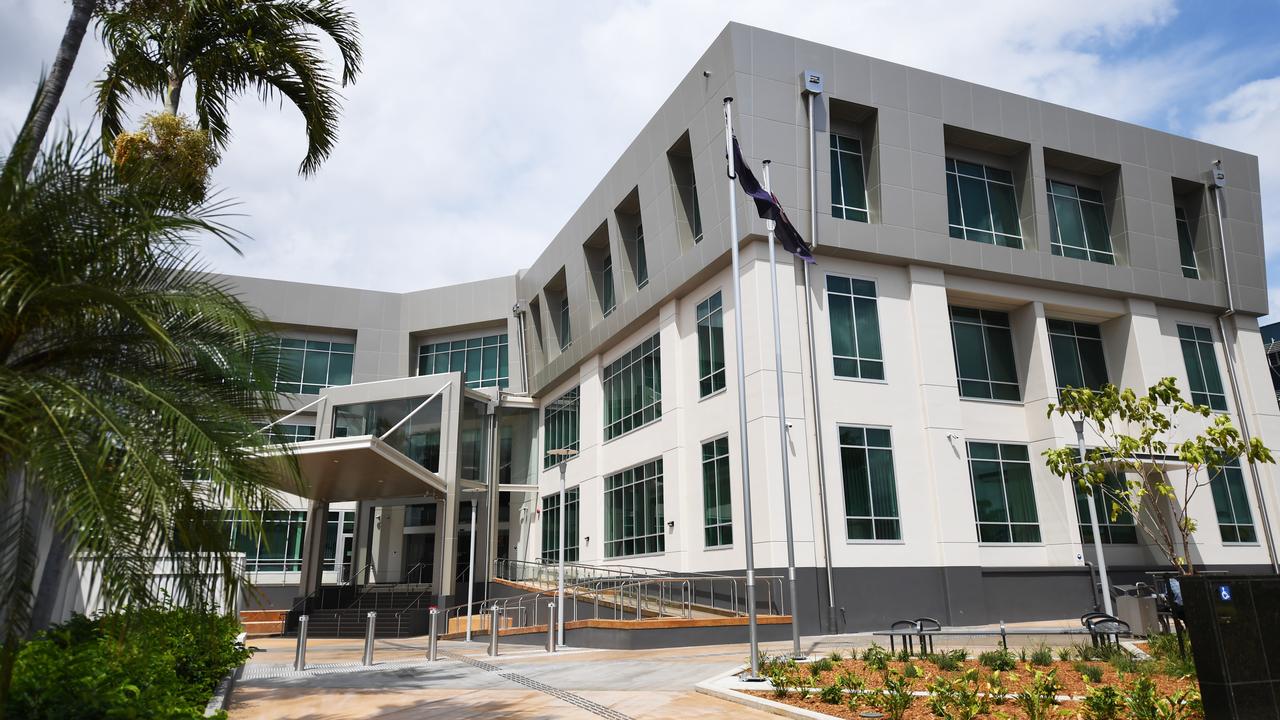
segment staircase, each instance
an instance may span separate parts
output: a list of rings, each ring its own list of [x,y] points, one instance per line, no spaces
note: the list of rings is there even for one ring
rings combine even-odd
[[[399,638],[424,635],[428,628],[430,602],[432,598],[429,585],[398,584],[394,585],[342,586],[325,587],[298,602],[287,614],[284,623],[283,635],[296,635],[299,617],[304,614],[309,616],[308,637],[364,637],[366,630],[367,616],[370,611],[377,612],[374,635],[378,638]]]

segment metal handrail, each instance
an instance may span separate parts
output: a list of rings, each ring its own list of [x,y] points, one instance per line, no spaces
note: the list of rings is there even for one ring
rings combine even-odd
[[[406,583],[411,579],[412,573],[416,570],[420,571],[419,572],[418,584],[421,584],[421,569],[425,568],[426,566],[425,562],[419,562],[412,567],[405,573]]]
[[[350,576],[344,584],[347,585],[354,585],[356,578],[368,570],[372,570],[376,571],[376,566],[374,561],[369,561],[363,566]]]

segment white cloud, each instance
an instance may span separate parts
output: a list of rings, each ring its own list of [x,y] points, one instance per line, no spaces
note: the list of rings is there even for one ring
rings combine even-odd
[[[239,225],[254,237],[241,259],[222,247],[207,246],[210,263],[225,272],[403,291],[509,273],[532,262],[726,23],[734,20],[1127,119],[1163,118],[1170,104],[1233,57],[1219,54],[1218,65],[1203,66],[1198,51],[1120,60],[1111,52],[1130,38],[1171,22],[1177,13],[1171,0],[1080,0],[1072,3],[970,2],[825,1],[802,4],[760,0],[697,3],[637,0],[613,3],[352,3],[365,36],[366,72],[348,91],[339,146],[315,179],[303,180],[295,174],[305,146],[297,113],[247,97],[231,114],[235,136],[215,180],[241,201]],[[8,31],[0,26],[0,127],[16,127],[29,102],[32,79],[57,45],[68,5],[25,0],[0,0]],[[88,39],[63,107],[84,128],[91,112],[88,84],[103,65],[102,50]]]

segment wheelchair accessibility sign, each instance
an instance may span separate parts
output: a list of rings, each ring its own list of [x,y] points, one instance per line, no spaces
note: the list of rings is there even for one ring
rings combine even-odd
[[[1231,585],[1217,585],[1217,593],[1220,600],[1224,602],[1228,602],[1232,601],[1232,594]]]

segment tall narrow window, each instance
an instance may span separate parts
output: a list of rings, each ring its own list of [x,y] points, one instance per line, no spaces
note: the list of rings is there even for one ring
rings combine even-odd
[[[947,158],[946,163],[950,237],[1016,248],[1022,248],[1022,238],[1013,175],[1006,170]]]
[[[860,140],[831,133],[830,138],[832,207],[831,212],[833,217],[864,222],[868,221],[868,205],[863,166],[862,146]]]
[[[1048,320],[1048,331],[1058,390],[1069,387],[1099,390],[1109,382],[1099,326],[1085,323],[1057,320]]]
[[[702,444],[702,467],[704,510],[704,541],[706,547],[728,546],[733,543],[731,499],[731,483],[729,469],[728,440],[722,437]]]
[[[1237,459],[1213,475],[1210,485],[1222,542],[1227,543],[1253,543],[1258,541],[1253,522],[1240,466]]]
[[[509,380],[508,357],[508,337],[506,333],[459,340],[425,344],[420,347],[418,361],[420,375],[451,372],[462,372],[467,387],[507,387]]]
[[[717,292],[697,306],[696,311],[699,359],[699,389],[700,397],[706,397],[725,388],[724,336],[721,297],[721,293]]]
[[[1098,520],[1100,537],[1103,543],[1112,544],[1137,544],[1137,530],[1134,518],[1116,499],[1129,497],[1130,491],[1123,475],[1115,472],[1108,472],[1104,483],[1093,486],[1093,500]],[[1093,538],[1088,504],[1090,495],[1086,489],[1075,483],[1078,519],[1081,541],[1088,544],[1093,542]]]
[[[900,540],[901,534],[891,442],[889,430],[883,428],[839,427],[846,519],[847,538],[851,540]]]
[[[307,340],[296,338],[279,337],[266,340],[266,349],[275,355],[276,363],[275,388],[277,392],[286,393],[317,394],[326,387],[351,384],[354,353],[354,343]]]
[[[605,408],[605,440],[612,439],[656,420],[661,416],[661,392],[660,349],[659,336],[655,334],[604,368],[602,372],[602,379]]]
[[[968,448],[979,541],[984,543],[1037,542],[1041,539],[1028,450],[1025,445],[969,442]]]
[[[560,494],[556,493],[542,498],[542,531],[541,560],[548,563],[558,562],[559,554]],[[579,487],[566,489],[564,503],[565,523],[565,562],[577,562],[579,558]]]
[[[609,558],[665,552],[663,485],[663,460],[659,459],[605,477],[605,556]]]
[[[1194,404],[1207,406],[1216,411],[1227,411],[1227,406],[1224,389],[1220,377],[1211,333],[1209,329],[1202,327],[1178,324],[1177,328],[1191,392],[1191,399]]]
[[[569,301],[567,295],[561,298],[559,313],[560,329],[559,346],[562,351],[572,342],[572,335],[570,321],[570,316]]]
[[[1192,231],[1186,214],[1182,207],[1175,206],[1175,222],[1179,243],[1182,274],[1187,278],[1195,279],[1199,277]]]
[[[637,288],[641,288],[647,285],[649,279],[648,275],[647,262],[643,228],[642,224],[637,223],[635,231],[635,237],[634,241],[635,249],[635,276]]]
[[[1053,254],[1108,264],[1115,264],[1114,253],[1111,244],[1102,194],[1096,189],[1050,180],[1048,184],[1048,201],[1052,234],[1051,247]]]
[[[606,317],[612,313],[615,307],[615,297],[612,267],[612,261],[611,254],[605,254],[601,268],[600,289],[600,301],[602,316]]]
[[[703,229],[701,220],[693,158],[688,133],[684,133],[667,154],[675,195],[677,233],[685,247],[700,242],[703,237]]]
[[[840,377],[882,380],[885,376],[879,329],[875,282],[827,274],[826,287],[835,376]]]
[[[550,450],[565,449],[579,449],[580,393],[579,387],[575,387],[548,404],[544,412],[544,470],[564,461],[563,457],[550,454]]]
[[[1020,400],[1020,390],[1015,362],[1008,313],[951,306],[950,310],[951,322],[960,396],[971,398],[1009,400]]]

